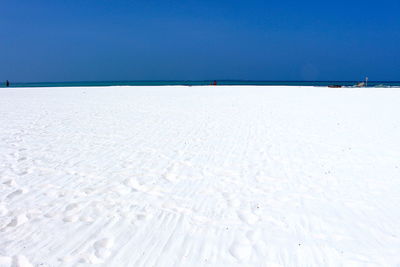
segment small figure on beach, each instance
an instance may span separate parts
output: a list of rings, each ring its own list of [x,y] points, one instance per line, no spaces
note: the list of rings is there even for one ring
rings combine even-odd
[[[358,84],[354,86],[358,87],[367,87],[368,85],[368,77],[366,77],[364,82],[363,82],[356,83]]]
[[[214,80],[213,85],[216,86],[217,85],[217,81],[215,80]]]
[[[361,82],[357,83],[356,87],[365,87],[365,83],[364,82]]]
[[[5,84],[7,88],[8,87],[10,86],[10,83],[7,79]]]

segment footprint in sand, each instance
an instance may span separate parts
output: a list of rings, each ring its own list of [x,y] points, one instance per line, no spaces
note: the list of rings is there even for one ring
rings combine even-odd
[[[94,218],[90,217],[92,216],[85,215],[83,215],[79,217],[79,219],[81,222],[90,223],[94,222]]]
[[[43,195],[44,195],[51,198],[56,198],[58,195],[58,191],[55,189],[50,189],[43,193]]]
[[[259,217],[253,213],[254,212],[243,210],[245,211],[239,211],[237,214],[240,219],[244,222],[250,224],[254,224],[258,222],[259,221]]]
[[[66,212],[78,209],[79,208],[79,204],[75,203],[72,203],[68,205],[65,207],[65,210]]]
[[[94,255],[89,253],[85,253],[81,254],[79,259],[78,260],[79,264],[80,263],[86,264],[84,263],[91,264],[99,264],[103,263],[103,261]],[[66,262],[67,262],[72,260],[68,257],[65,257],[61,259],[61,261]]]
[[[0,255],[0,266],[25,267],[33,267],[33,266],[25,256],[21,255],[17,255],[13,257],[3,256]]]
[[[0,216],[4,216],[5,215],[9,212],[5,204],[1,203],[0,204]]]
[[[28,219],[32,220],[36,219],[40,216],[42,215],[42,211],[38,209],[34,209],[36,208],[32,209],[31,209],[27,211],[26,215]]]
[[[178,171],[179,165],[178,163],[173,163],[166,171],[163,176],[164,178],[165,179],[170,182],[173,183],[177,182],[179,179],[177,171]]]
[[[27,172],[29,171],[23,171],[18,173],[19,176],[23,176],[29,173]]]
[[[164,178],[168,181],[173,183],[177,181],[178,180],[177,175],[173,172],[167,172],[164,176]]]
[[[95,192],[95,189],[93,188],[87,187],[89,188],[86,188],[82,191],[87,195],[89,195]]]
[[[128,178],[123,181],[123,184],[128,187],[133,191],[131,192],[142,191],[146,191],[143,189],[145,189],[143,185],[139,183],[136,179],[132,178]]]
[[[249,241],[253,242],[253,243],[258,241],[261,240],[261,232],[258,230],[251,230],[246,233],[246,237],[247,237]]]
[[[143,213],[138,213],[140,214],[136,214],[131,221],[131,224],[138,226],[139,225],[150,218],[150,215]]]
[[[18,162],[21,162],[26,160],[28,158],[24,157],[22,157],[18,159]]]
[[[63,219],[64,222],[75,222],[77,221],[79,217],[76,215],[72,215],[68,216],[65,216]]]
[[[101,258],[99,259],[104,259],[108,258],[111,254],[111,248],[113,247],[114,243],[113,239],[111,238],[104,238],[97,241],[93,244],[94,250],[95,248],[95,253],[96,257]]]
[[[147,216],[146,214],[138,214],[137,216],[136,214],[136,219],[140,221],[146,220]]]
[[[92,248],[91,250],[81,254],[80,255],[78,261],[80,263],[84,263],[97,264],[104,263],[104,262],[111,254],[112,250],[111,250],[114,244],[114,242],[113,238],[107,237],[109,238],[103,238],[98,240],[93,243]],[[66,256],[64,257],[59,259],[60,261],[65,262],[69,262],[73,260],[73,256]],[[94,249],[94,254],[93,252]]]
[[[120,184],[121,185],[115,185],[110,187],[109,190],[110,191],[115,193],[119,195],[120,196],[122,196],[130,193],[132,188],[127,188],[127,187]]]
[[[44,213],[44,217],[48,218],[52,218],[58,215],[58,214],[55,210],[51,210],[45,214]]]
[[[19,189],[17,190],[16,190],[13,192],[9,194],[8,194],[6,198],[10,200],[26,192],[25,191],[24,189]]]
[[[93,245],[95,249],[105,248],[110,249],[113,245],[114,243],[113,238],[103,238],[98,240],[93,244]]]
[[[229,250],[230,254],[235,258],[240,261],[244,261],[249,259],[252,253],[252,245],[250,241],[246,238],[237,238],[232,244]]]
[[[2,183],[8,186],[15,187],[19,185],[15,182],[15,180],[13,179],[9,179],[4,182]]]
[[[78,203],[71,203],[67,205],[64,210],[65,211],[64,214],[65,215],[63,219],[64,222],[74,222],[78,221],[79,217],[76,213],[79,212],[80,206]]]
[[[11,221],[7,226],[8,227],[16,227],[25,223],[29,221],[28,217],[24,214],[20,214],[20,215],[14,217]]]

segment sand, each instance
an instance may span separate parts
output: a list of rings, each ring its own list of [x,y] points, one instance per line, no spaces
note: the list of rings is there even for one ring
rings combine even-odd
[[[161,86],[155,87],[29,88],[0,90],[0,266],[230,266],[399,266],[400,260],[400,88],[338,88],[239,86]]]

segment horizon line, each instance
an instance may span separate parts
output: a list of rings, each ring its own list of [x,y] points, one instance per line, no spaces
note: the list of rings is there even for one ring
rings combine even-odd
[[[47,82],[39,81],[33,81],[25,82],[13,81],[7,80],[12,84],[45,84],[52,83],[50,84],[57,83],[117,83],[138,82],[211,82],[215,81],[224,82],[291,82],[289,83],[298,82],[302,83],[311,82],[359,82],[365,80],[260,80],[242,79],[244,80],[238,79],[215,79],[193,80],[187,80],[96,80],[92,81],[88,80],[82,81],[45,81]],[[368,82],[372,82],[374,83],[378,82],[391,83],[399,83],[400,80],[368,80]]]

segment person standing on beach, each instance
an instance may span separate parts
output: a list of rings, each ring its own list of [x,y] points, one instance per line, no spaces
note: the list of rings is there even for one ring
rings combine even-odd
[[[9,87],[10,85],[10,83],[7,79],[6,81],[6,87]]]

